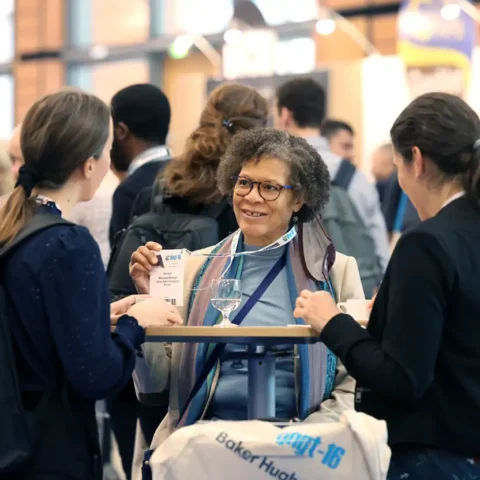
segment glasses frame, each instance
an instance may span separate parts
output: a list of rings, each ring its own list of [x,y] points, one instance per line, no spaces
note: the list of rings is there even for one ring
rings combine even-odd
[[[234,194],[236,194],[241,197],[245,197],[249,195],[253,189],[256,184],[257,190],[260,197],[265,201],[276,201],[281,194],[283,190],[294,190],[294,187],[290,185],[283,185],[270,181],[263,181],[259,182],[250,180],[249,178],[238,175],[231,178],[234,183],[233,190]],[[279,188],[278,194],[275,199],[265,199],[261,193],[260,184],[267,183],[275,186]],[[235,191],[235,185],[238,179],[243,179],[249,181],[251,185],[249,191],[243,195]]]

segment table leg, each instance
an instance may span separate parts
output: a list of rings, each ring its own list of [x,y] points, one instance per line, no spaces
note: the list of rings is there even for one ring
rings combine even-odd
[[[252,419],[275,418],[275,357],[267,354],[264,346],[257,346],[253,345],[248,347],[248,353],[257,354],[257,356],[248,359],[248,418]],[[258,354],[264,354],[259,358]]]

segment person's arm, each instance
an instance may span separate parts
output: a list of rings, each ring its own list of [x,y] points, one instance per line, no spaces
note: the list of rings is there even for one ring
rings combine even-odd
[[[442,333],[447,303],[454,280],[455,272],[445,251],[435,236],[421,232],[412,232],[401,239],[392,258],[389,273],[389,282],[381,287],[376,301],[388,303],[387,316],[384,320],[385,328],[380,343],[348,315],[340,313],[330,320],[321,332],[321,340],[335,353],[339,356],[349,372],[362,386],[390,397],[396,401],[401,401],[412,404],[419,399],[432,384]],[[371,319],[376,313],[374,304]]]
[[[53,340],[69,383],[78,394],[85,398],[100,399],[121,390],[130,378],[134,368],[137,350],[143,342],[145,337],[144,330],[135,319],[126,315],[119,318],[115,331],[111,334],[110,319],[110,305],[107,281],[101,260],[98,246],[88,232],[82,228],[70,228],[54,246],[56,254],[42,270],[42,294]]]

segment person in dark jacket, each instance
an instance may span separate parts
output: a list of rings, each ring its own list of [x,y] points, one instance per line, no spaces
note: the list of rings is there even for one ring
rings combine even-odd
[[[461,99],[450,94],[432,93],[418,97],[398,117],[391,130],[400,185],[415,206],[423,222],[400,238],[375,301],[366,331],[348,315],[341,313],[329,296],[305,291],[297,301],[296,315],[302,317],[321,333],[321,340],[341,358],[350,374],[357,380],[356,409],[387,422],[392,457],[388,480],[425,479],[480,478],[480,431],[476,422],[480,412],[480,340],[478,279],[480,268],[480,122],[476,113]]]
[[[111,103],[111,109],[114,128],[114,138],[111,151],[111,158],[115,172],[125,179],[116,189],[113,198],[112,216],[110,226],[110,243],[112,247],[117,234],[128,226],[134,200],[141,190],[152,185],[159,171],[165,166],[171,155],[169,149],[165,146],[168,133],[171,115],[169,101],[163,92],[156,86],[149,84],[137,84],[125,88],[113,96]]]
[[[145,327],[151,325],[169,325],[182,322],[175,309],[161,300],[150,299],[137,303],[135,298],[127,298],[110,306],[108,286],[98,245],[86,228],[65,222],[45,229],[24,240],[2,264],[1,281],[5,294],[17,365],[20,392],[26,417],[32,418],[33,444],[37,446],[28,464],[10,476],[16,480],[56,479],[97,480],[103,478],[95,413],[95,401],[121,390],[132,375],[138,349],[145,339]],[[109,150],[112,137],[108,106],[96,97],[78,90],[63,90],[38,100],[29,110],[24,120],[21,133],[21,146],[25,164],[20,170],[16,187],[3,206],[0,216],[0,245],[4,246],[14,239],[35,215],[66,216],[76,203],[91,199],[110,167]],[[111,334],[111,322],[114,318],[117,322],[115,332]]]

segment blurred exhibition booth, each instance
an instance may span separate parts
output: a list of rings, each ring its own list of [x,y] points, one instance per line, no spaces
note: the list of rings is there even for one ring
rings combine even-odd
[[[328,90],[328,116],[350,122],[356,131],[356,157],[360,166],[369,171],[369,158],[373,149],[388,139],[389,128],[397,115],[410,99],[424,91],[447,90],[463,96],[480,112],[480,51],[476,48],[479,13],[477,6],[465,0],[413,0],[398,2],[381,0],[134,0],[0,0],[0,133],[0,137],[8,136],[15,122],[20,121],[31,103],[41,95],[67,84],[89,89],[107,101],[117,90],[131,83],[151,82],[161,86],[171,101],[173,115],[169,142],[176,153],[182,149],[186,136],[196,124],[208,91],[221,81],[238,79],[255,86],[271,100],[276,86],[293,75],[314,75]]]

